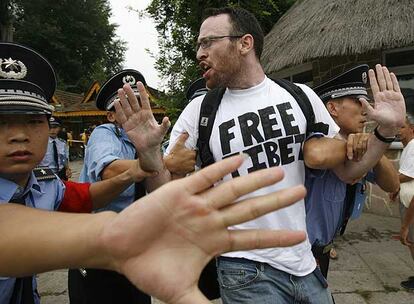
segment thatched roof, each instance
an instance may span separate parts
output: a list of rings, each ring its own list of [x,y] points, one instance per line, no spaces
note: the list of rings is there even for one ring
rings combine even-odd
[[[414,0],[298,0],[288,12],[282,16],[265,38],[264,49],[262,57],[262,63],[267,74],[276,71],[285,67],[307,62],[315,58],[342,55],[365,53],[372,50],[385,49],[414,45]]]

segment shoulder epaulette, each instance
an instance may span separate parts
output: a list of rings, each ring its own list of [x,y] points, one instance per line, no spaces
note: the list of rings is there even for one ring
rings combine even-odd
[[[55,174],[53,172],[49,167],[37,167],[33,169],[33,172],[35,176],[38,181],[52,180],[57,178]]]

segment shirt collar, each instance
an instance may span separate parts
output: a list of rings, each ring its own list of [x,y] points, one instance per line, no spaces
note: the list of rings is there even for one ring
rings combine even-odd
[[[4,201],[6,202],[10,201],[16,192],[18,191],[20,186],[15,183],[14,182],[4,178],[0,177],[0,185],[1,189],[0,194],[0,201]],[[41,187],[40,186],[33,172],[32,171],[26,186],[23,190],[19,196],[23,196],[25,194],[31,189],[32,189],[40,193],[42,193]]]

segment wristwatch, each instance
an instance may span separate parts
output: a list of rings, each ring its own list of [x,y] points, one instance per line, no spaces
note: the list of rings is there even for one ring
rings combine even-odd
[[[385,143],[391,143],[395,141],[396,137],[397,136],[389,137],[385,137],[380,134],[378,130],[378,125],[374,130],[374,134],[377,138],[379,140]]]

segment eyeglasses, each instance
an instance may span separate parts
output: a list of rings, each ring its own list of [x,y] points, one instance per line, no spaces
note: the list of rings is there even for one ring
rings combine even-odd
[[[198,51],[201,46],[202,49],[206,49],[210,47],[211,47],[212,43],[217,40],[225,38],[240,38],[244,36],[244,34],[242,35],[232,35],[214,36],[210,36],[202,38],[199,42],[196,43],[196,49],[194,50]]]

